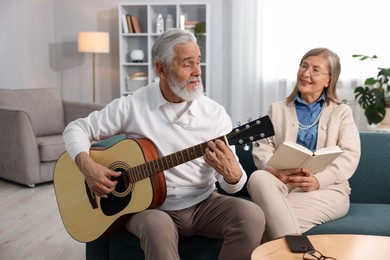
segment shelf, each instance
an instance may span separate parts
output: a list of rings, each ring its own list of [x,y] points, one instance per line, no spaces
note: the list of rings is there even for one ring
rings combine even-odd
[[[165,26],[165,19],[169,13],[173,19],[173,26],[179,29],[180,21],[180,17],[184,15],[187,21],[197,21],[206,23],[206,32],[209,25],[208,3],[193,3],[189,4],[181,3],[167,4],[147,3],[143,4],[121,3],[118,8],[119,28],[120,82],[120,91],[121,95],[127,95],[133,92],[135,86],[130,86],[131,92],[126,84],[135,73],[147,73],[147,80],[146,84],[152,83],[157,77],[151,62],[151,49],[155,40],[159,35],[156,30],[156,19],[158,14],[162,14]],[[202,56],[201,59],[202,81],[204,85],[206,95],[208,94],[209,76],[209,67],[210,38],[207,32],[198,41]],[[123,17],[127,15],[136,16],[141,30],[141,33],[125,33]],[[140,48],[144,54],[144,58],[142,62],[133,62],[130,55],[132,51]]]

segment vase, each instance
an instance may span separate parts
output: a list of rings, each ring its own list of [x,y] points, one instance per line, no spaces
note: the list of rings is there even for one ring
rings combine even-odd
[[[136,50],[132,50],[130,56],[132,61],[135,62],[143,62],[144,56],[144,52],[140,49],[134,49]]]
[[[156,33],[159,34],[163,33],[164,31],[164,20],[162,16],[162,14],[158,14],[156,21]]]
[[[390,108],[385,108],[386,112],[384,119],[377,125],[380,128],[390,128]]]
[[[174,24],[172,15],[168,14],[165,21],[166,25],[165,23],[165,30],[167,30],[174,27]]]

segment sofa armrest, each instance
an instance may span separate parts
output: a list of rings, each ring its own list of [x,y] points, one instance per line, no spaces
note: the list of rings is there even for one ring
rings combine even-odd
[[[37,179],[39,179],[40,165],[38,146],[29,115],[25,111],[0,105],[0,177],[6,179],[26,184],[34,184]]]
[[[84,117],[88,116],[91,112],[102,109],[105,105],[100,104],[71,101],[63,100],[64,111],[65,117],[65,125],[78,118]]]

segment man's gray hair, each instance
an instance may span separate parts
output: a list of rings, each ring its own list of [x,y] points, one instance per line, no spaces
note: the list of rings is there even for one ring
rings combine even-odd
[[[173,59],[175,54],[175,48],[176,46],[190,41],[196,43],[196,38],[190,31],[174,28],[172,28],[167,30],[158,37],[155,42],[152,48],[152,62],[154,69],[157,61],[158,61],[170,68]]]

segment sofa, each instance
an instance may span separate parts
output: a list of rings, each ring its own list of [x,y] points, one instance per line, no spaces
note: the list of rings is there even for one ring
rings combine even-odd
[[[356,171],[350,181],[352,190],[350,198],[351,202],[350,210],[345,217],[317,226],[305,233],[309,235],[314,234],[364,234],[371,235],[390,236],[390,133],[376,132],[360,132],[362,153],[360,162]],[[123,229],[110,237],[100,238],[91,242],[86,243],[86,260],[98,260],[109,259],[113,260],[126,259],[145,259],[137,237]],[[182,259],[198,260],[203,259],[217,259],[220,248],[222,244],[222,240],[212,239],[200,237],[181,237],[179,244],[179,253]],[[249,151],[242,146],[237,146],[236,151],[241,163],[248,174],[252,173],[255,169],[251,153],[251,146]],[[246,199],[250,199],[245,187],[234,195]],[[103,141],[108,146],[118,141],[118,136],[112,139]]]
[[[83,117],[95,110],[100,109],[104,106],[97,104],[62,100],[60,88],[40,88],[38,89],[0,89],[0,178],[32,187],[39,183],[48,182],[53,180],[53,169],[58,158],[65,150],[64,142],[62,137],[62,133],[67,123],[79,117]]]

